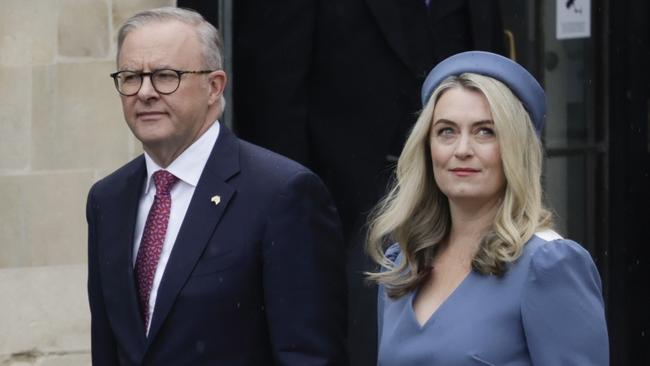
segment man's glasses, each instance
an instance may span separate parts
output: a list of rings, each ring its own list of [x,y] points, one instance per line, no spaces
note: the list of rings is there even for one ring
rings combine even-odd
[[[110,74],[114,81],[115,87],[120,94],[126,96],[132,96],[138,93],[142,85],[143,77],[149,76],[153,87],[159,94],[167,95],[175,92],[178,88],[183,74],[205,74],[213,72],[213,70],[187,71],[183,71],[170,69],[160,69],[150,72],[120,71]]]

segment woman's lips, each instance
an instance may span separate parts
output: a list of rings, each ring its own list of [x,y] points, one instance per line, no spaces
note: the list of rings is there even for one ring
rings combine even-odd
[[[481,171],[480,170],[471,168],[454,168],[449,170],[455,175],[460,177],[464,177],[472,175],[477,173]]]

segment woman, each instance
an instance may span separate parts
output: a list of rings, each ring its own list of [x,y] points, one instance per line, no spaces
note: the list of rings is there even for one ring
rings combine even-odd
[[[472,51],[450,57],[434,68],[425,81],[422,92],[424,108],[407,141],[397,166],[395,185],[373,214],[369,229],[368,252],[384,268],[380,273],[369,273],[369,278],[379,284],[379,365],[464,365],[608,365],[608,342],[599,275],[588,252],[575,242],[563,239],[552,230],[551,214],[543,207],[541,185],[542,151],[539,135],[544,123],[545,95],[539,84],[525,69],[509,59],[491,53]],[[384,251],[386,242],[397,242]]]

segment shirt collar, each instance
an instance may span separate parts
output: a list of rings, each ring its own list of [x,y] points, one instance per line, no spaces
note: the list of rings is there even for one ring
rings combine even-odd
[[[220,132],[220,125],[218,120],[217,120],[193,143],[174,160],[165,170],[171,173],[180,180],[194,187],[198,184],[202,172]],[[147,177],[143,194],[147,194],[153,183],[153,173],[162,168],[145,152],[144,154],[147,171]]]

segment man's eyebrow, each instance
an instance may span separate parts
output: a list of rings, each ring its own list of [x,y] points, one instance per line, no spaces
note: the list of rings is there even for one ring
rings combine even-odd
[[[156,66],[151,69],[153,70],[170,69],[175,69],[175,68],[168,64],[157,64],[159,65],[154,65]]]
[[[127,71],[142,72],[144,68],[138,67],[131,67],[134,65],[128,63],[117,68],[120,71]],[[160,64],[153,67],[152,66],[151,71],[161,70],[164,69],[168,69],[175,70],[175,68],[170,65],[166,64]]]
[[[122,65],[117,68],[119,72],[120,71],[136,71],[135,68],[133,68],[128,65]]]

